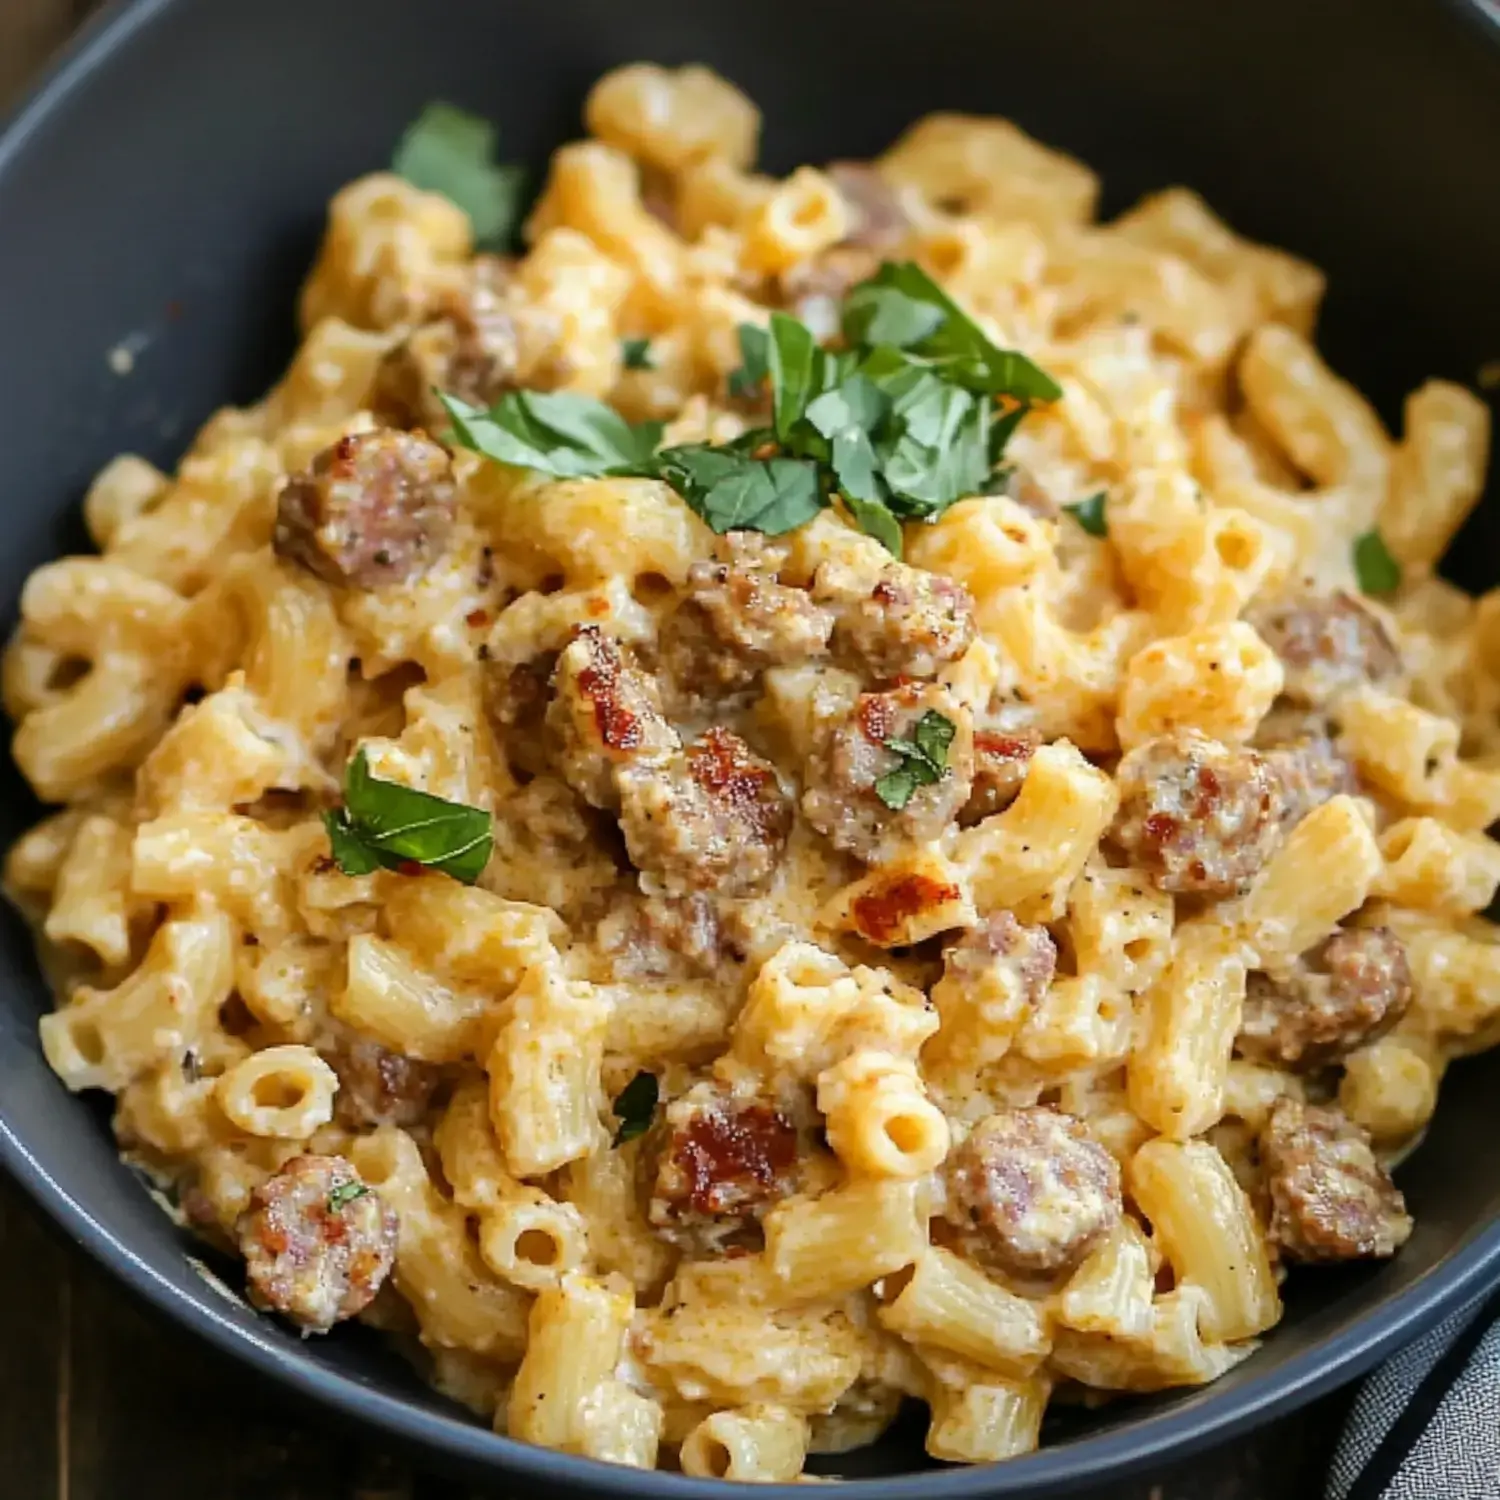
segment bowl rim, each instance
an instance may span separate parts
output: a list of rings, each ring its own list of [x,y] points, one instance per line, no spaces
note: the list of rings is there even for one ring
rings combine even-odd
[[[1353,1325],[1232,1390],[1217,1392],[1211,1384],[1190,1408],[1143,1413],[1111,1430],[1003,1462],[840,1480],[841,1488],[877,1500],[977,1500],[1034,1493],[1061,1494],[1101,1480],[1134,1474],[1153,1461],[1175,1461],[1276,1418],[1362,1375],[1377,1362],[1500,1282],[1500,1218],[1495,1218],[1411,1285]],[[0,1166],[65,1235],[134,1296],[244,1367],[415,1452],[575,1493],[593,1489],[626,1500],[721,1500],[739,1488],[726,1481],[620,1466],[548,1450],[501,1436],[478,1422],[423,1409],[338,1371],[321,1367],[213,1306],[213,1298],[196,1299],[152,1267],[124,1240],[103,1226],[38,1161],[21,1135],[0,1117]],[[71,38],[9,113],[0,113],[0,179],[23,154],[34,136],[134,36],[161,22],[184,0],[107,0]],[[1500,0],[1444,0],[1493,44],[1500,45]],[[807,1490],[798,1484],[758,1486],[768,1500],[801,1500]]]

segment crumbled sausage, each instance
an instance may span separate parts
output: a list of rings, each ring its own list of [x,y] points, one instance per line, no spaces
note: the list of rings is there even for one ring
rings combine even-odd
[[[668,1105],[648,1156],[656,1163],[647,1218],[669,1240],[691,1251],[717,1253],[750,1234],[766,1210],[795,1189],[799,1134],[792,1119],[777,1105],[765,1099],[739,1100],[712,1084],[704,1082]]]
[[[847,717],[832,723],[806,764],[802,809],[809,822],[838,848],[871,863],[884,859],[902,843],[930,841],[951,823],[969,799],[974,773],[973,736],[968,712],[941,686],[910,684],[889,692],[861,695]],[[917,724],[928,711],[938,713],[955,727],[942,776],[934,783],[915,787],[903,809],[891,809],[875,791],[878,780],[904,763],[885,743],[892,739],[909,740]]]
[[[280,494],[273,546],[279,556],[298,562],[331,584],[364,590],[407,581],[424,571],[441,550],[451,528],[457,501],[450,457],[442,447],[419,434],[381,429],[345,436],[316,456],[310,468],[288,479]]]
[[[959,815],[960,825],[968,826],[1005,809],[1020,792],[1039,741],[1037,735],[1027,732],[1014,734],[976,728],[974,735],[975,769],[971,796]]]
[[[876,677],[887,679],[931,677],[945,664],[960,657],[974,639],[974,602],[964,586],[942,575],[893,562],[884,567],[872,588],[865,577],[832,561],[819,568],[813,579],[813,597],[833,608],[835,616],[833,643],[838,652],[853,658]]]
[[[948,1162],[946,1217],[958,1228],[961,1247],[977,1260],[1014,1275],[1055,1275],[1072,1269],[1113,1229],[1123,1213],[1120,1168],[1111,1153],[1090,1137],[1082,1120],[1045,1107],[1026,1107],[992,1115],[978,1124]]]
[[[1263,751],[1264,758],[1280,784],[1282,795],[1282,821],[1285,828],[1294,827],[1311,811],[1338,794],[1358,794],[1359,782],[1354,766],[1342,755],[1335,743],[1324,734],[1311,734]]]
[[[661,670],[681,695],[707,706],[752,685],[764,667],[803,662],[826,654],[833,621],[831,613],[814,602],[806,590],[782,584],[777,577],[778,556],[757,533],[732,532],[718,544],[719,560],[695,564],[689,572],[686,599],[665,625],[661,650]]]
[[[388,1126],[409,1127],[425,1119],[434,1095],[444,1078],[440,1067],[389,1050],[369,1038],[341,1026],[337,1034],[319,1044],[319,1050],[338,1076],[339,1086],[335,1103],[336,1117],[349,1128],[358,1130]]]
[[[1116,772],[1121,801],[1111,838],[1163,891],[1220,897],[1242,893],[1276,847],[1282,826],[1283,793],[1280,782],[1261,755],[1250,749],[1231,748],[1189,729],[1148,741],[1125,755]]]
[[[1019,1009],[1033,1009],[1053,981],[1057,959],[1057,945],[1045,927],[1020,923],[1010,911],[1000,910],[967,932],[944,952],[945,977],[970,987],[999,975],[1002,979],[1001,989],[1016,998]]]
[[[856,285],[870,278],[879,269],[880,257],[870,248],[847,242],[803,261],[783,273],[780,279],[781,300],[785,306],[822,341],[839,334],[842,318],[842,305],[849,291]]]
[[[1403,942],[1387,928],[1343,929],[1300,958],[1290,974],[1281,980],[1260,972],[1250,975],[1237,1049],[1246,1058],[1295,1069],[1317,1069],[1378,1038],[1397,1023],[1413,998],[1413,982]]]
[[[1387,680],[1401,672],[1401,656],[1382,623],[1365,605],[1347,593],[1337,592],[1325,596],[1302,595],[1257,609],[1248,618],[1281,661],[1285,676],[1283,695],[1291,701],[1317,707],[1326,706],[1354,688]]]
[[[618,773],[621,827],[632,862],[673,894],[712,888],[729,895],[741,895],[763,887],[775,870],[791,826],[791,808],[772,765],[753,754],[738,736],[715,726],[684,751],[664,761],[634,765]]]
[[[550,697],[550,681],[556,665],[556,654],[545,653],[532,660],[520,663],[492,662],[485,675],[485,701],[490,714],[500,732],[507,759],[512,766],[530,776],[542,775],[552,766],[554,745],[549,744],[544,728]]]
[[[594,931],[596,946],[608,958],[614,979],[661,978],[713,974],[725,949],[718,909],[713,899],[702,893],[679,897],[647,896],[630,891],[619,896]]]
[[[562,749],[558,768],[571,787],[591,805],[611,810],[618,805],[617,773],[622,766],[663,761],[678,748],[677,736],[662,716],[659,692],[653,679],[640,669],[619,643],[594,625],[578,626],[571,641],[560,655],[552,678],[553,696],[546,722],[559,737]]]
[[[838,161],[828,164],[826,171],[849,211],[851,226],[843,243],[879,252],[890,252],[900,246],[910,234],[912,226],[895,190],[871,164],[854,161]]]
[[[386,355],[378,369],[370,403],[378,419],[391,425],[441,431],[447,426],[447,416],[434,391],[442,390],[474,406],[489,408],[517,382],[518,340],[505,294],[513,278],[513,263],[498,257],[480,254],[470,265],[461,284],[438,297],[428,320]]]
[[[364,1184],[349,1162],[340,1156],[303,1155],[294,1158],[255,1190],[235,1229],[246,1262],[249,1294],[256,1305],[278,1311],[309,1333],[328,1331],[337,1321],[356,1315],[372,1301],[393,1266],[399,1226],[397,1215],[376,1190]]]
[[[1290,1260],[1320,1262],[1390,1256],[1408,1239],[1413,1226],[1402,1195],[1372,1152],[1369,1135],[1335,1108],[1311,1106],[1287,1096],[1276,1100],[1260,1138],[1261,1155],[1272,1204],[1270,1235]]]

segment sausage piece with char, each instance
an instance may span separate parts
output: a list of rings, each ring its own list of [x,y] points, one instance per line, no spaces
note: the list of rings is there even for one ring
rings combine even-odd
[[[394,1264],[399,1226],[397,1215],[376,1190],[364,1184],[350,1163],[340,1156],[303,1155],[293,1158],[255,1190],[236,1227],[240,1250],[245,1257],[250,1298],[259,1306],[280,1312],[308,1333],[326,1332],[337,1322],[357,1314],[373,1300]]]
[[[278,556],[297,562],[332,585],[367,590],[410,581],[424,571],[441,552],[452,526],[457,500],[450,456],[444,449],[421,434],[381,429],[346,436],[316,456],[310,468],[288,479],[279,496],[273,547]]]

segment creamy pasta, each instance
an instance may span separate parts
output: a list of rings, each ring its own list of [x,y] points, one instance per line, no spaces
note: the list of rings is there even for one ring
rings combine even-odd
[[[388,172],[343,189],[302,300],[302,348],[264,402],[210,420],[172,476],[132,456],[108,465],[85,502],[96,552],[33,573],[3,668],[17,762],[53,812],[9,852],[7,888],[36,922],[59,1002],[40,1025],[47,1058],[68,1088],[110,1090],[121,1151],[165,1183],[196,1230],[244,1257],[250,1299],[311,1334],[358,1316],[405,1337],[437,1384],[514,1438],[616,1463],[771,1481],[879,1435],[905,1397],[927,1403],[934,1457],[980,1463],[1030,1451],[1055,1391],[1139,1392],[1212,1381],[1277,1323],[1290,1266],[1396,1253],[1412,1225],[1387,1166],[1421,1137],[1449,1060],[1500,1040],[1500,952],[1487,909],[1500,867],[1500,592],[1471,600],[1433,571],[1483,485],[1489,418],[1473,394],[1435,380],[1412,395],[1397,438],[1310,341],[1324,281],[1311,265],[1241,238],[1182,188],[1099,224],[1094,173],[998,119],[929,116],[874,161],[757,174],[755,107],[707,69],[630,66],[606,76],[587,101],[588,138],[557,152],[515,258],[479,251],[464,207]]]

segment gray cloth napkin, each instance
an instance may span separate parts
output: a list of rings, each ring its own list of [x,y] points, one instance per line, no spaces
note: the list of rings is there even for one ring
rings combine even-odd
[[[1500,1500],[1500,1294],[1486,1293],[1468,1303],[1415,1343],[1400,1352],[1367,1379],[1357,1397],[1331,1467],[1326,1500]]]

